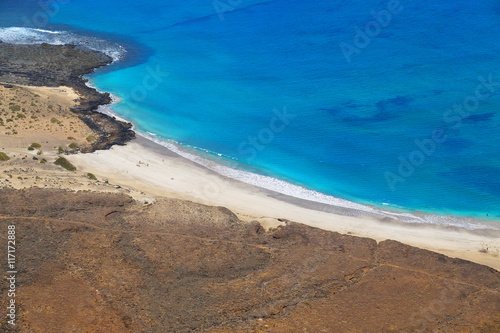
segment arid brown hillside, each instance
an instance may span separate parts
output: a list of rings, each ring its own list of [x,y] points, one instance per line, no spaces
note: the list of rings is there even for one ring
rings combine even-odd
[[[38,190],[20,191],[1,189],[0,194],[0,239],[1,257],[6,259],[7,225],[16,224],[18,271],[18,332],[345,332],[500,332],[500,273],[490,268],[390,241],[377,244],[374,240],[333,233],[293,223],[274,231],[265,232],[258,223],[244,223],[225,208],[205,206],[184,201],[166,199],[145,205],[120,195],[88,193],[72,193],[55,190]],[[8,285],[4,282],[1,286],[0,308],[6,309]],[[10,331],[2,310],[0,332]]]

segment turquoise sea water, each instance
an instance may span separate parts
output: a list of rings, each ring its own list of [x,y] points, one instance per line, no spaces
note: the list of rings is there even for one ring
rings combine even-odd
[[[139,131],[153,133],[159,138],[202,149],[218,161],[242,169],[278,178],[326,194],[356,202],[395,209],[417,210],[438,214],[496,219],[500,218],[500,66],[500,4],[496,1],[375,1],[244,1],[165,1],[139,0],[131,1],[59,0],[46,7],[39,2],[1,0],[0,5],[0,26],[37,28],[41,30],[0,29],[0,38],[52,38],[51,42],[64,42],[68,36],[95,36],[110,42],[107,46],[120,61],[92,76],[92,83],[101,90],[108,91],[122,100],[113,106],[114,112],[134,123]],[[51,35],[44,31],[66,32]]]

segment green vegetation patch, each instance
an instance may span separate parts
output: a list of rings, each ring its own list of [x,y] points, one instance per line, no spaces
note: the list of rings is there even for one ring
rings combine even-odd
[[[92,135],[89,136],[85,139],[89,142],[92,142],[96,140],[96,138]]]
[[[69,148],[74,149],[78,148],[78,144],[74,143],[70,143],[72,144],[69,144]]]
[[[76,167],[69,162],[68,160],[63,157],[59,157],[54,163],[56,165],[58,165],[64,168],[69,171],[76,171]]]
[[[40,147],[41,149],[41,144],[35,142],[31,144],[31,147],[39,149]]]
[[[87,173],[87,177],[92,180],[97,180],[97,178],[94,174],[90,173]]]
[[[9,109],[12,111],[16,112],[21,110],[21,107],[17,105],[13,104],[15,105],[11,105],[10,104]]]
[[[3,152],[0,152],[0,161],[7,161],[11,159],[7,156],[7,154]]]

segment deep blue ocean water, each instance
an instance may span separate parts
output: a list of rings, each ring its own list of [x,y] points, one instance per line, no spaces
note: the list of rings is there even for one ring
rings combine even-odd
[[[444,215],[468,216],[498,220],[500,216],[500,87],[500,2],[492,0],[479,2],[452,0],[436,1],[301,1],[293,0],[259,1],[237,0],[205,1],[99,0],[55,0],[47,8],[43,2],[0,0],[0,27],[28,27],[97,37],[123,46],[126,52],[122,60],[92,76],[92,84],[119,97],[121,101],[113,106],[114,112],[133,122],[138,130],[194,148],[222,163],[284,180],[323,193],[356,202],[395,209],[417,210]],[[2,30],[0,37],[27,34],[25,30]]]

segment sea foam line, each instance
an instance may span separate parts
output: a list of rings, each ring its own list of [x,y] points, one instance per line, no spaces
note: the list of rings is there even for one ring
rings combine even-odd
[[[71,32],[63,31],[53,31],[21,27],[8,27],[6,28],[0,28],[0,41],[12,44],[40,44],[45,43],[55,45],[62,45],[71,44],[85,47],[92,50],[99,51],[107,55],[113,59],[113,61],[118,61],[123,58],[126,52],[125,48],[119,44],[94,37],[90,37],[76,34]]]

